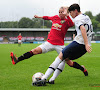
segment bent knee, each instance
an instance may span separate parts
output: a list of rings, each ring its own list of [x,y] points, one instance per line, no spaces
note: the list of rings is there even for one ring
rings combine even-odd
[[[38,47],[37,48],[30,50],[34,53],[33,54],[37,55],[35,54],[41,54],[42,53],[42,49]]]
[[[69,60],[68,62],[67,60],[67,64],[71,67],[73,66],[73,61]]]

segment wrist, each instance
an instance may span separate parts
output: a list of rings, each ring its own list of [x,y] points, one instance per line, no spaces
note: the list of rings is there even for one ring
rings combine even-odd
[[[69,14],[65,16],[67,16],[67,18],[69,18]]]

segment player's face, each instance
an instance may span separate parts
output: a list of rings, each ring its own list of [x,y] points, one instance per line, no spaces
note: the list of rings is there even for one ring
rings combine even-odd
[[[75,11],[70,11],[70,15],[71,15],[73,19],[74,17],[75,19],[76,15]]]
[[[62,19],[66,18],[65,17],[64,13],[63,15],[64,11],[65,10],[61,9],[59,11],[59,17]]]

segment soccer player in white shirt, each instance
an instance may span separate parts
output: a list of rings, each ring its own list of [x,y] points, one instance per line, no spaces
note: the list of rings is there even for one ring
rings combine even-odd
[[[81,13],[80,8],[81,7],[77,4],[73,4],[69,7],[68,11],[69,9],[70,14],[72,17],[73,19],[74,17],[75,28],[77,32],[77,34],[74,39],[72,43],[71,43],[62,50],[55,60],[50,66],[51,67],[55,69],[56,69],[61,62],[62,62],[65,58],[66,62],[70,60],[74,60],[82,56],[87,52],[90,53],[92,51],[91,46],[91,36],[93,32],[92,22],[91,22],[90,18],[86,15]],[[48,68],[45,74],[42,78],[43,79],[37,82],[39,84],[43,84],[41,85],[45,84],[46,81],[49,76],[54,72],[53,69],[49,68]]]

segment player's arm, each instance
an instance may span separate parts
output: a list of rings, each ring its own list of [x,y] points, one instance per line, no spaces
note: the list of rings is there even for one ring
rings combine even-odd
[[[85,47],[88,53],[92,52],[91,51],[91,48],[89,44],[88,43],[87,35],[85,27],[82,25],[81,24],[80,29],[84,40],[85,46]]]
[[[75,36],[74,32],[73,35],[73,41],[75,37]]]
[[[68,21],[68,26],[70,27],[74,26],[74,24],[70,17],[69,18],[69,14],[68,7],[65,7],[64,10],[63,15],[64,13],[67,18],[66,20]]]
[[[41,18],[45,20],[52,20],[52,17],[46,16],[40,16],[34,15],[35,18]]]
[[[73,34],[73,41],[74,39],[77,34],[76,29]]]
[[[73,33],[73,41],[75,37],[75,33]]]
[[[43,18],[43,16],[34,15],[35,18]]]
[[[64,12],[62,13],[66,15],[66,17],[69,16],[68,7],[64,7]]]

